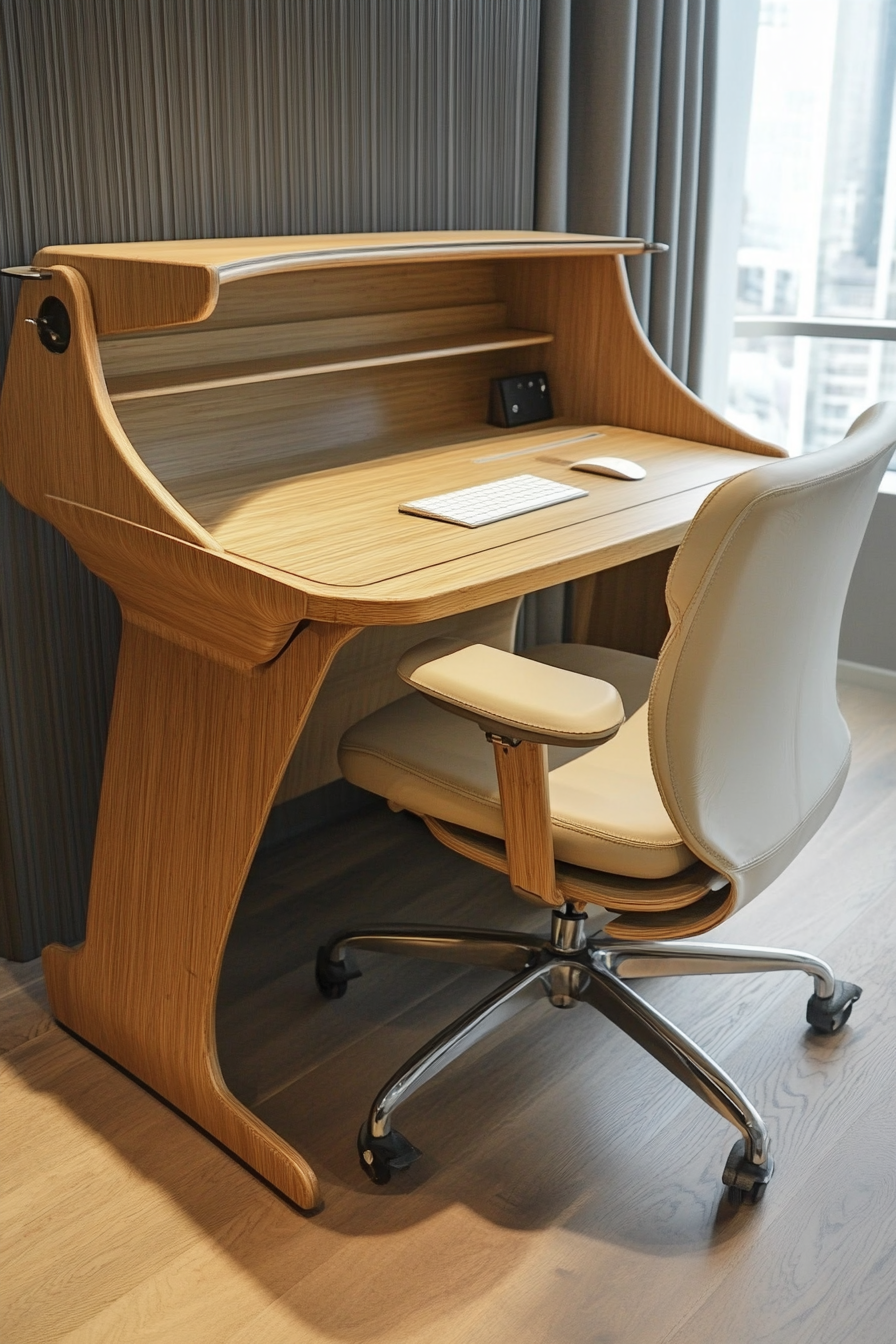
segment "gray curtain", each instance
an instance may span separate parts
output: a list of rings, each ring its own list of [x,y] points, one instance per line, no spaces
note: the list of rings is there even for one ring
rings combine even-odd
[[[535,227],[552,230],[634,236],[669,244],[668,253],[631,259],[627,267],[636,311],[655,349],[675,374],[696,391],[701,389],[709,260],[709,202],[712,172],[719,0],[542,0]],[[527,597],[523,606],[518,634],[519,649],[561,639],[571,598],[568,585]]]
[[[540,227],[643,237],[670,245],[668,254],[631,260],[628,269],[638,315],[655,349],[674,372],[696,391],[700,387],[706,281],[718,31],[719,0],[543,0],[536,223]]]
[[[76,0],[1,0],[0,19],[0,262],[25,264],[39,246],[54,243],[388,229],[531,227],[534,195],[539,0]],[[117,652],[118,613],[112,596],[82,568],[58,534],[0,493],[0,954],[27,959],[53,938],[72,943],[81,936],[106,731]],[[3,359],[17,296],[15,281],[0,279]]]

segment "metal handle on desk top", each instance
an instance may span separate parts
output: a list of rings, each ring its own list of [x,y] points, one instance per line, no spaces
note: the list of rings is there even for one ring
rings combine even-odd
[[[11,267],[0,268],[0,273],[22,280],[43,280],[52,278],[52,272],[35,268],[32,266],[13,266]]]

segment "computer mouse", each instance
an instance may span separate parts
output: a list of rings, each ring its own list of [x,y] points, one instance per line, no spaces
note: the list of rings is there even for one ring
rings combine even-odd
[[[579,460],[571,464],[572,469],[587,471],[592,473],[629,481],[643,480],[647,474],[645,469],[638,464],[629,460],[615,457],[601,457],[597,456]]]

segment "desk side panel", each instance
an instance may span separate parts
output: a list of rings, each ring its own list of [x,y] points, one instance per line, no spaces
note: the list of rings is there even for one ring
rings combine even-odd
[[[0,473],[7,488],[22,503],[44,517],[49,517],[47,495],[56,495],[123,518],[156,531],[220,550],[211,537],[156,479],[136,453],[114,413],[103,378],[90,298],[84,279],[76,272],[62,267],[45,280],[27,282],[20,297],[0,406]],[[48,297],[58,298],[68,311],[71,328],[70,344],[61,353],[45,349],[32,322]]]
[[[90,293],[96,317],[97,333],[102,336],[132,331],[194,323],[202,320],[214,312],[220,285],[215,267],[200,262],[169,260],[164,261],[131,259],[117,265],[85,248],[54,247],[41,249],[33,259],[35,268],[70,267],[82,274]]]
[[[270,662],[282,651],[305,614],[306,602],[300,590],[257,572],[251,565],[58,497],[47,497],[47,516],[68,538],[82,562],[113,589],[129,622],[202,655],[244,670]]]
[[[787,456],[784,450],[746,434],[712,412],[663,364],[643,333],[632,302],[622,257],[594,257],[509,260],[497,266],[498,294],[507,304],[508,324],[533,327],[553,333],[554,341],[544,349],[544,364],[550,379],[555,413],[582,423],[605,423],[768,456]]]
[[[497,269],[498,293],[507,303],[508,322],[541,324],[555,336],[552,344],[543,349],[556,413],[578,420],[604,422],[738,450],[762,456],[787,456],[783,449],[747,435],[711,411],[664,365],[643,333],[632,300],[622,257],[577,257],[504,262]],[[576,582],[573,605],[573,638],[656,657],[668,626],[664,592],[666,576],[674,549],[590,575]]]

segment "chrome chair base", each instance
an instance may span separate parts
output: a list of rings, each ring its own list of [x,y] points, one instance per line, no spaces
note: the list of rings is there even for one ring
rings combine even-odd
[[[349,959],[351,948],[495,967],[512,971],[512,976],[425,1044],[390,1079],[375,1098],[358,1138],[362,1170],[376,1183],[383,1184],[421,1155],[392,1125],[395,1109],[461,1054],[534,999],[546,997],[559,1009],[586,1002],[612,1021],[741,1132],[721,1176],[732,1204],[759,1202],[774,1170],[765,1122],[735,1082],[687,1036],[625,982],[633,979],[657,976],[800,970],[813,978],[815,990],[806,1014],[813,1029],[829,1034],[842,1028],[862,990],[857,985],[836,981],[827,963],[801,952],[685,941],[624,943],[601,936],[585,937],[585,916],[569,905],[552,913],[551,939],[486,929],[396,925],[339,933],[317,954],[317,986],[326,998],[342,997],[350,980],[360,974]]]

